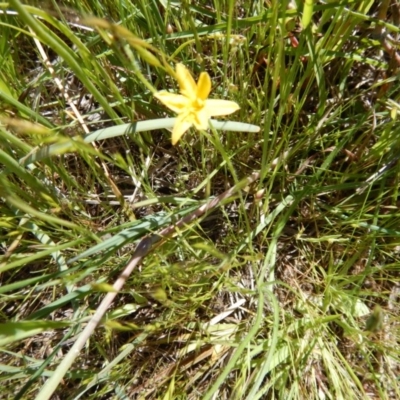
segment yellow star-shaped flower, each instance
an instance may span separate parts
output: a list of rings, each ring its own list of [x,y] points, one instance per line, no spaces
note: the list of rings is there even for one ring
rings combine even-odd
[[[204,130],[208,128],[209,120],[211,117],[231,114],[240,108],[237,103],[231,101],[212,99],[207,99],[211,90],[211,79],[207,72],[201,72],[197,85],[188,69],[183,64],[179,63],[176,66],[176,76],[180,89],[180,94],[175,94],[164,90],[155,93],[155,97],[170,109],[178,114],[177,119],[172,132],[172,144],[175,145],[186,131],[193,125],[199,130]]]

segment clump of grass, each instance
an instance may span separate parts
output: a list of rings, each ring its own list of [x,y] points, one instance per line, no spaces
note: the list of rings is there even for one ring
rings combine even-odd
[[[0,294],[0,364],[4,396],[19,398],[49,398],[53,393],[47,382],[59,383],[54,395],[64,398],[220,398],[225,399],[290,398],[400,398],[398,386],[399,360],[399,300],[398,129],[397,116],[399,100],[398,6],[389,2],[306,3],[306,17],[299,2],[197,2],[79,2],[26,6],[15,0],[1,6],[0,131]],[[198,75],[206,70],[213,79],[213,96],[236,101],[242,108],[232,119],[261,126],[261,132],[188,132],[177,146],[171,146],[169,131],[161,130],[114,136],[92,144],[80,139],[87,133],[166,116],[168,112],[152,97],[155,90],[178,88],[168,72],[179,61]],[[101,303],[108,299],[114,300],[69,368],[60,369]],[[116,293],[112,286],[133,256],[139,256],[123,287]],[[51,147],[52,157],[43,157]]]

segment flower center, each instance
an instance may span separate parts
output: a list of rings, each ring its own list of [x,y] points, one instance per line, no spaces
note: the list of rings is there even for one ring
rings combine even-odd
[[[204,100],[200,99],[201,98],[197,98],[193,100],[191,104],[191,112],[197,112],[204,108]]]

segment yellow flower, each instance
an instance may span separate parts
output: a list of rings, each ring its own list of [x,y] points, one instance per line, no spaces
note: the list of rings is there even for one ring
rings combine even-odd
[[[211,117],[231,114],[240,108],[237,103],[231,101],[212,99],[207,98],[211,90],[211,79],[207,72],[201,72],[197,85],[189,71],[183,64],[179,63],[176,66],[176,76],[180,89],[180,94],[171,93],[164,90],[155,93],[155,97],[170,109],[178,114],[177,119],[172,132],[172,144],[175,145],[186,131],[193,125],[199,130],[206,130],[209,126],[209,120]]]

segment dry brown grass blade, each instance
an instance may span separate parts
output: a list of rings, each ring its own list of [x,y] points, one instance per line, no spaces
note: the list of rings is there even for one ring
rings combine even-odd
[[[210,345],[207,345],[202,348],[195,354],[191,354],[182,360],[175,362],[164,369],[162,371],[158,372],[156,376],[149,379],[138,387],[134,388],[130,394],[136,394],[141,393],[145,397],[146,397],[156,390],[158,387],[166,383],[169,378],[179,369],[181,372],[186,370],[194,366],[205,359],[213,356],[214,350],[214,346]]]
[[[49,399],[56,389],[59,383],[74,361],[79,354],[81,350],[98,325],[115,298],[135,268],[155,247],[160,245],[169,238],[173,236],[176,232],[202,216],[219,205],[223,201],[231,197],[247,186],[258,180],[260,176],[260,172],[255,172],[238,183],[230,189],[199,207],[196,211],[182,218],[175,224],[169,226],[156,233],[152,234],[141,239],[137,246],[131,259],[127,265],[113,285],[114,292],[110,292],[106,295],[93,316],[72,347],[58,367],[56,371],[43,387],[37,398],[45,400]]]

